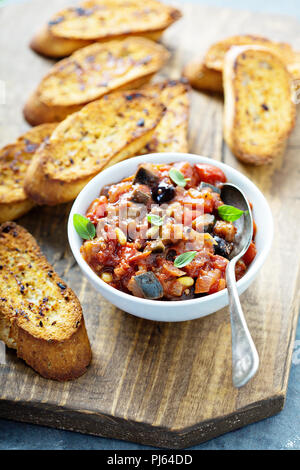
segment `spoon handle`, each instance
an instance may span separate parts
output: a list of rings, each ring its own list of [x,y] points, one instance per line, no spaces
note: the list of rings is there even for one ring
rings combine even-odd
[[[232,373],[233,385],[237,388],[244,386],[255,374],[259,365],[259,359],[257,351],[248,329],[241,305],[236,285],[235,268],[236,260],[231,260],[228,265],[226,272],[227,289],[228,289],[231,324],[232,340]]]

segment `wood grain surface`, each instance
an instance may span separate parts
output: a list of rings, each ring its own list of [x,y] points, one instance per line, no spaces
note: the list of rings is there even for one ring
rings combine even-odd
[[[190,151],[220,160],[237,168],[253,180],[264,193],[271,206],[275,222],[275,237],[272,252],[254,284],[241,298],[248,324],[260,356],[260,371],[247,386],[239,390],[233,388],[231,380],[231,347],[229,311],[224,309],[211,316],[194,321],[174,324],[146,321],[127,314],[115,308],[101,297],[83,277],[70,252],[67,239],[66,225],[70,205],[33,210],[19,221],[38,239],[43,251],[58,272],[76,292],[82,304],[93,351],[92,365],[84,376],[74,382],[60,383],[43,379],[18,359],[13,351],[6,350],[6,364],[0,366],[0,417],[8,418],[163,447],[178,448],[187,447],[279,412],[284,405],[299,305],[299,247],[300,173],[300,121],[291,137],[286,154],[272,166],[264,168],[247,167],[237,162],[224,143],[222,135],[222,101],[219,97],[193,92],[190,128]],[[48,70],[52,62],[33,53],[27,45],[35,29],[57,10],[71,2],[64,0],[34,0],[0,9],[0,80],[5,82],[6,102],[0,106],[0,146],[13,140],[28,127],[22,116],[22,108],[29,93]],[[179,77],[183,66],[189,59],[202,55],[212,41],[237,33],[258,33],[278,40],[289,41],[300,50],[299,23],[291,18],[274,17],[189,4],[180,4],[185,17],[165,34],[163,41],[173,54],[170,64],[162,71],[162,76]]]

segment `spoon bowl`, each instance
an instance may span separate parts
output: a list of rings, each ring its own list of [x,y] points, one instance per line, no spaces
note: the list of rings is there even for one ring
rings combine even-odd
[[[244,194],[236,185],[229,183],[224,183],[222,187],[221,194],[221,198],[225,204],[233,206],[239,209],[244,211],[243,217],[239,218],[234,224],[237,229],[235,240],[234,248],[231,253],[229,257],[230,261],[231,260],[236,257],[241,258],[247,251],[249,247],[253,237],[253,220],[252,213],[249,202]]]

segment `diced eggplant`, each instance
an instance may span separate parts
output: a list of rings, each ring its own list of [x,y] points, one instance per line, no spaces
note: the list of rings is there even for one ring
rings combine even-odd
[[[175,259],[177,255],[177,252],[173,249],[168,249],[168,251],[166,255],[166,260],[171,261],[173,262]]]
[[[201,182],[200,186],[199,187],[200,192],[203,189],[207,188],[211,188],[213,192],[220,194],[221,194],[221,189],[211,184],[205,182]]]
[[[218,220],[215,225],[214,228],[214,233],[215,235],[224,239],[228,242],[230,243],[234,241],[236,232],[236,228],[232,222],[230,222],[222,220]]]
[[[135,189],[133,192],[131,199],[134,202],[147,205],[147,203],[151,200],[151,196],[150,193],[147,193],[139,189]]]
[[[214,239],[217,243],[217,245],[214,245],[214,250],[216,255],[219,255],[223,257],[228,259],[233,249],[233,244],[228,242],[222,238],[218,237],[219,236],[214,236]]]
[[[204,232],[212,232],[215,222],[215,217],[211,214],[206,213],[199,216],[193,221],[193,226],[197,231]]]
[[[174,186],[163,181],[162,181],[159,185],[152,189],[152,197],[155,202],[159,204],[162,204],[171,201],[175,196],[175,188]]]
[[[164,293],[163,288],[161,284],[153,272],[147,272],[138,275],[134,277],[134,281],[140,292],[141,296],[147,299],[157,299],[162,298]]]
[[[135,178],[133,184],[139,184],[146,185],[152,188],[152,187],[157,186],[159,182],[159,178],[158,176],[152,168],[151,164],[143,164],[141,165],[140,165],[135,176]]]

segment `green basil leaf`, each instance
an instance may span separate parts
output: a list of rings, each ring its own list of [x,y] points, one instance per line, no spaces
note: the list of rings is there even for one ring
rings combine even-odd
[[[174,262],[174,266],[178,268],[181,268],[189,264],[195,257],[197,253],[197,251],[190,251],[192,252],[187,252],[180,255],[175,258]]]
[[[80,237],[87,240],[91,240],[95,237],[96,233],[96,231],[95,227],[89,219],[79,214],[74,214],[73,219],[73,221],[74,227]]]
[[[187,183],[187,182],[184,176],[179,170],[175,168],[171,168],[169,172],[169,176],[173,182],[175,182],[177,186],[185,187]]]
[[[155,214],[148,214],[147,219],[152,225],[157,226],[162,226],[163,224],[163,218]]]
[[[233,222],[237,220],[243,215],[245,211],[239,209],[233,206],[227,205],[223,205],[218,208],[219,217],[220,216],[224,221]]]

